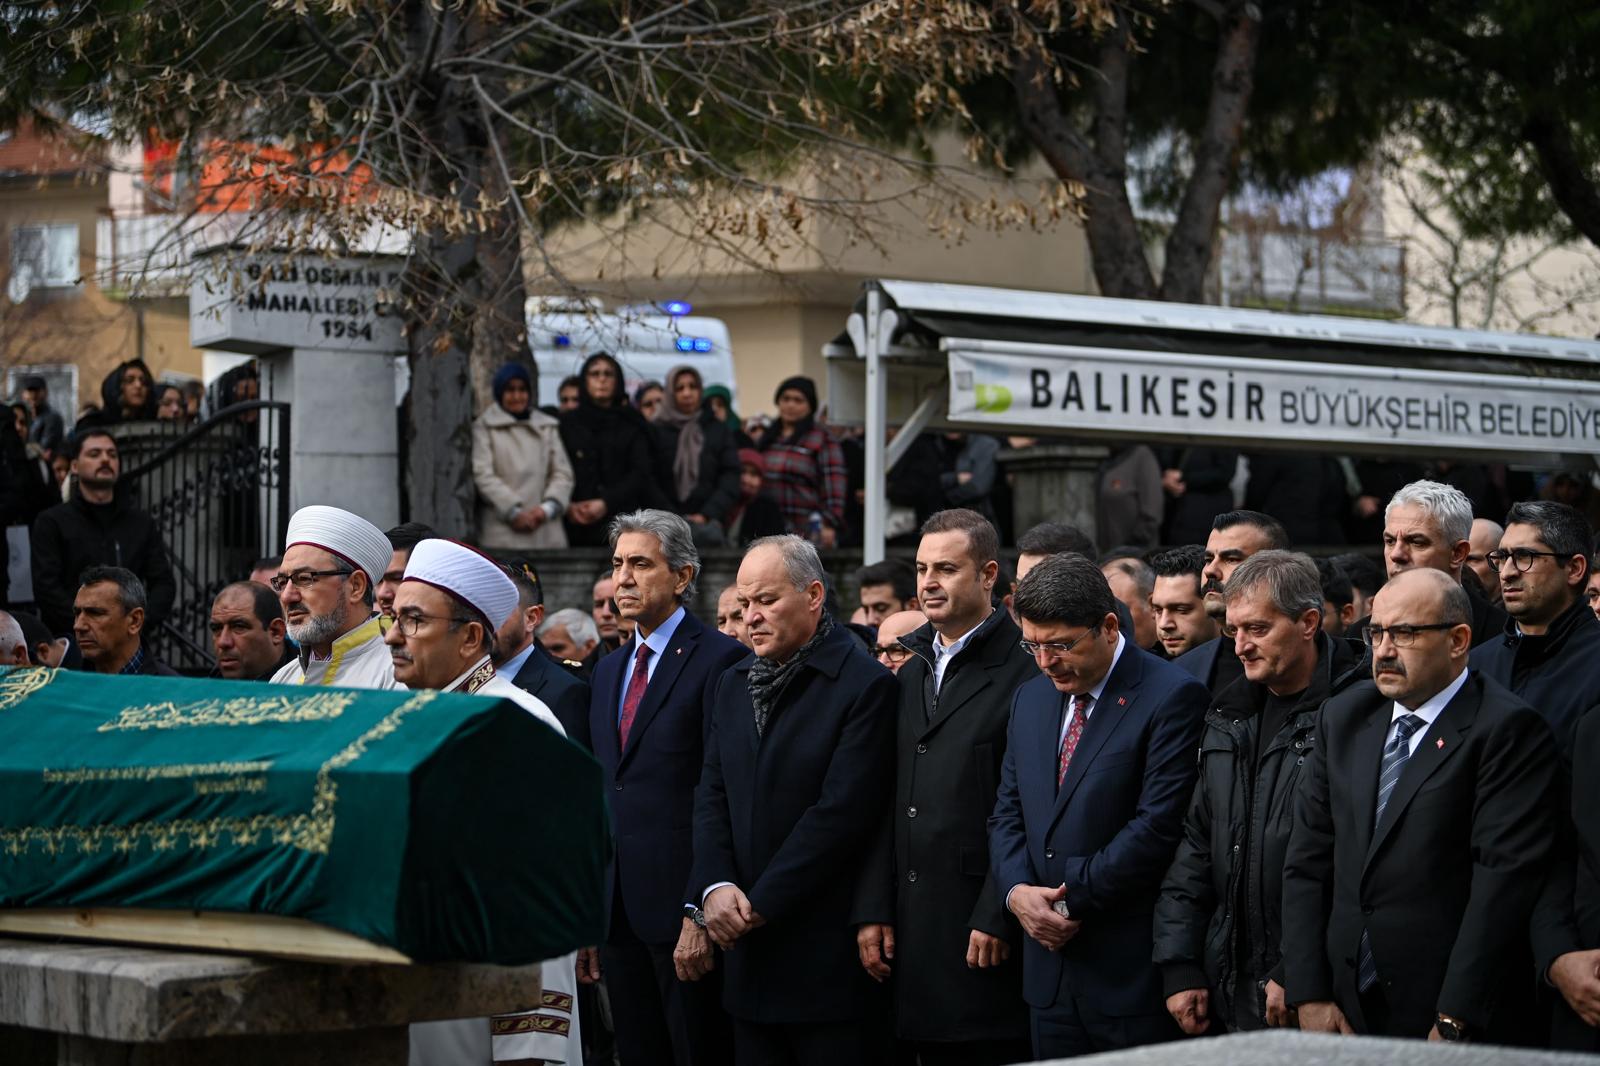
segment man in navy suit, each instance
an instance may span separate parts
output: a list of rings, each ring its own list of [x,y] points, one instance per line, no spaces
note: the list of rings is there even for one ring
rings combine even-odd
[[[1027,934],[1023,944],[1024,996],[1029,1005],[1034,1053],[1044,1060],[1176,1039],[1180,1031],[1165,1010],[1162,982],[1152,959],[1152,918],[1162,880],[1179,841],[1186,804],[1195,784],[1198,741],[1209,698],[1206,688],[1187,672],[1136,647],[1123,633],[1109,586],[1098,566],[1080,554],[1068,553],[1044,559],[1019,585],[1014,600],[1024,642],[1043,675],[1023,684],[1015,693],[995,810],[989,822],[990,856],[997,887]]]
[[[603,966],[613,1010],[617,1046],[623,1066],[684,1066],[727,1061],[731,1039],[719,1005],[711,940],[692,919],[699,893],[690,891],[694,790],[700,775],[711,693],[722,672],[748,655],[747,648],[699,622],[683,605],[692,599],[701,564],[686,520],[658,509],[620,515],[611,525],[615,598],[622,617],[636,623],[633,637],[599,663],[593,678],[588,732],[609,789],[617,850],[611,884],[611,927],[597,961],[592,950],[580,954],[580,977],[593,981]]]
[[[519,597],[518,608],[496,634],[494,661],[498,673],[511,679],[516,686],[537,697],[550,708],[565,730],[568,738],[588,749],[592,749],[589,732],[590,685],[570,673],[534,639],[534,634],[544,615],[543,597],[537,574],[530,564],[502,566],[517,588]]]

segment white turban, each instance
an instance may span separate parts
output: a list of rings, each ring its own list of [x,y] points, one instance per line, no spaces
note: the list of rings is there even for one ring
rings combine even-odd
[[[299,544],[306,544],[326,551],[366,574],[373,588],[386,571],[393,552],[392,546],[383,532],[370,522],[350,512],[332,506],[312,505],[296,510],[289,523],[285,548]]]
[[[419,581],[454,596],[482,616],[493,630],[498,630],[518,608],[519,596],[515,584],[495,561],[475,549],[445,539],[428,539],[418,543],[413,550],[404,574],[404,581]]]

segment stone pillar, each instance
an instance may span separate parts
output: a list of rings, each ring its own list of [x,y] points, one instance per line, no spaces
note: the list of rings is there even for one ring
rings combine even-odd
[[[998,457],[1008,475],[1013,476],[1013,504],[1014,528],[1018,536],[1040,522],[1050,521],[1071,524],[1092,538],[1096,532],[1098,470],[1111,451],[1106,446],[1098,445],[1050,442],[999,451]]]
[[[397,524],[399,514],[399,483],[396,406],[393,362],[387,353],[330,351],[322,348],[281,349],[261,357],[261,399],[290,402],[290,512],[311,504],[333,504],[363,516],[382,529]]]
[[[470,965],[340,965],[292,962],[97,944],[61,944],[0,939],[0,1061],[9,1066],[330,1066],[406,1066],[408,1023],[453,1018],[482,1018],[538,1005],[541,968]]]

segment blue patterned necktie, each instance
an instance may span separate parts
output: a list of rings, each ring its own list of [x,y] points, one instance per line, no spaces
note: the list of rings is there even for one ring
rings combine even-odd
[[[1408,714],[1397,720],[1395,736],[1385,746],[1382,757],[1374,820],[1374,828],[1378,824],[1410,753],[1409,740],[1416,732],[1427,725],[1418,715]],[[1367,931],[1363,928],[1358,963],[1358,990],[1365,994],[1377,981],[1376,965]]]

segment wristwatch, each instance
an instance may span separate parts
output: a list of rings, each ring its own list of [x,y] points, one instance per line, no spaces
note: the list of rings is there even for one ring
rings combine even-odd
[[[699,907],[685,907],[686,915],[693,924],[698,927],[704,929],[707,925],[705,913],[703,909]]]
[[[1462,1042],[1468,1040],[1467,1028],[1466,1023],[1442,1013],[1437,1013],[1436,1018],[1436,1028],[1442,1041],[1449,1042]]]

